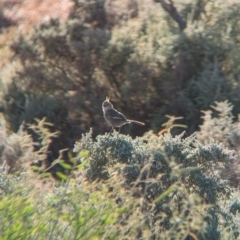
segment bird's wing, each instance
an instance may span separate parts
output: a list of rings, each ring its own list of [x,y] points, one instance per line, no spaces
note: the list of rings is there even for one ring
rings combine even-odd
[[[125,120],[125,121],[127,120],[125,116],[119,112],[113,109],[109,109],[105,117],[108,118],[119,120]]]

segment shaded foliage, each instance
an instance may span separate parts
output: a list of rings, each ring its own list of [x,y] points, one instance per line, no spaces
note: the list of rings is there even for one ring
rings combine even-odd
[[[2,79],[4,84],[2,102],[4,117],[7,121],[11,130],[17,131],[22,122],[31,123],[35,117],[40,119],[44,117],[54,124],[55,130],[63,132],[60,136],[53,154],[56,158],[60,149],[72,146],[81,133],[92,127],[94,136],[109,129],[102,116],[101,105],[106,95],[111,95],[114,106],[130,119],[136,118],[146,123],[145,127],[126,126],[122,129],[124,133],[129,133],[133,136],[141,135],[147,130],[159,131],[164,120],[166,114],[185,117],[180,121],[188,126],[188,134],[194,132],[201,122],[200,115],[200,109],[204,110],[215,101],[222,101],[228,99],[235,105],[234,113],[239,112],[239,59],[236,54],[239,48],[238,33],[239,21],[239,5],[217,4],[217,1],[202,1],[197,4],[190,4],[178,3],[176,6],[187,21],[187,26],[182,33],[179,29],[177,23],[161,8],[160,4],[152,2],[125,1],[121,12],[118,11],[120,2],[103,1],[75,1],[69,18],[65,21],[58,19],[53,19],[47,23],[43,23],[31,30],[27,35],[21,36],[11,44],[11,48],[15,55],[13,59],[11,70],[12,74],[3,74]]]
[[[230,180],[233,186],[238,186],[240,180],[239,176],[240,164],[240,154],[239,150],[240,138],[240,130],[239,115],[237,119],[233,116],[232,110],[233,112],[233,105],[227,101],[222,102],[215,102],[215,104],[211,106],[211,110],[203,111],[203,123],[200,127],[200,131],[196,133],[198,140],[203,143],[207,143],[213,139],[217,141],[221,142],[226,146],[234,151],[235,157],[234,161],[231,161],[226,167],[222,175],[223,178]]]

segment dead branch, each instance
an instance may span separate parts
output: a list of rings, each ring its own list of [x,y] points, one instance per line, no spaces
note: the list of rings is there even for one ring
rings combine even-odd
[[[182,30],[186,28],[186,22],[181,16],[175,7],[173,1],[171,0],[164,1],[166,0],[154,0],[155,2],[159,2],[162,6],[171,16],[179,25],[179,26]],[[170,2],[168,4],[167,1]]]

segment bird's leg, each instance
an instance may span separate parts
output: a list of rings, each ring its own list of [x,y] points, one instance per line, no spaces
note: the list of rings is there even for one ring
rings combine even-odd
[[[119,133],[120,133],[121,127],[120,125],[118,132]]]
[[[111,131],[108,133],[110,134],[114,131],[114,127],[112,127]]]

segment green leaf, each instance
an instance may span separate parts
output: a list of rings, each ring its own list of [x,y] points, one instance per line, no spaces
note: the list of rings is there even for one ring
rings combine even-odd
[[[180,169],[180,173],[183,174],[189,173],[190,172],[195,171],[201,169],[198,167],[186,167],[188,168],[184,168]]]
[[[60,172],[56,172],[56,174],[60,179],[65,180],[67,179],[67,177],[64,173]]]
[[[87,165],[88,161],[86,160],[81,163],[82,164],[77,165],[78,170],[79,169],[83,168]]]
[[[72,169],[72,166],[71,165],[61,161],[60,163],[59,161],[59,165],[63,167],[63,168],[68,170]]]
[[[120,214],[124,213],[128,211],[128,209],[123,207],[124,208],[119,208],[115,211]]]
[[[40,169],[40,167],[36,166],[31,166],[31,167],[34,172],[38,172]]]
[[[47,178],[51,177],[51,173],[49,172],[45,172],[41,174],[41,178]]]
[[[87,150],[82,150],[79,154],[78,156],[81,158],[87,157],[89,155],[89,151]]]
[[[68,154],[68,158],[72,164],[73,163],[76,161],[76,157],[75,159],[73,155],[69,150],[67,154]]]
[[[176,191],[177,187],[173,185],[171,186],[158,197],[154,200],[154,204],[155,203],[157,202],[160,201],[166,197],[171,193],[175,191]]]

